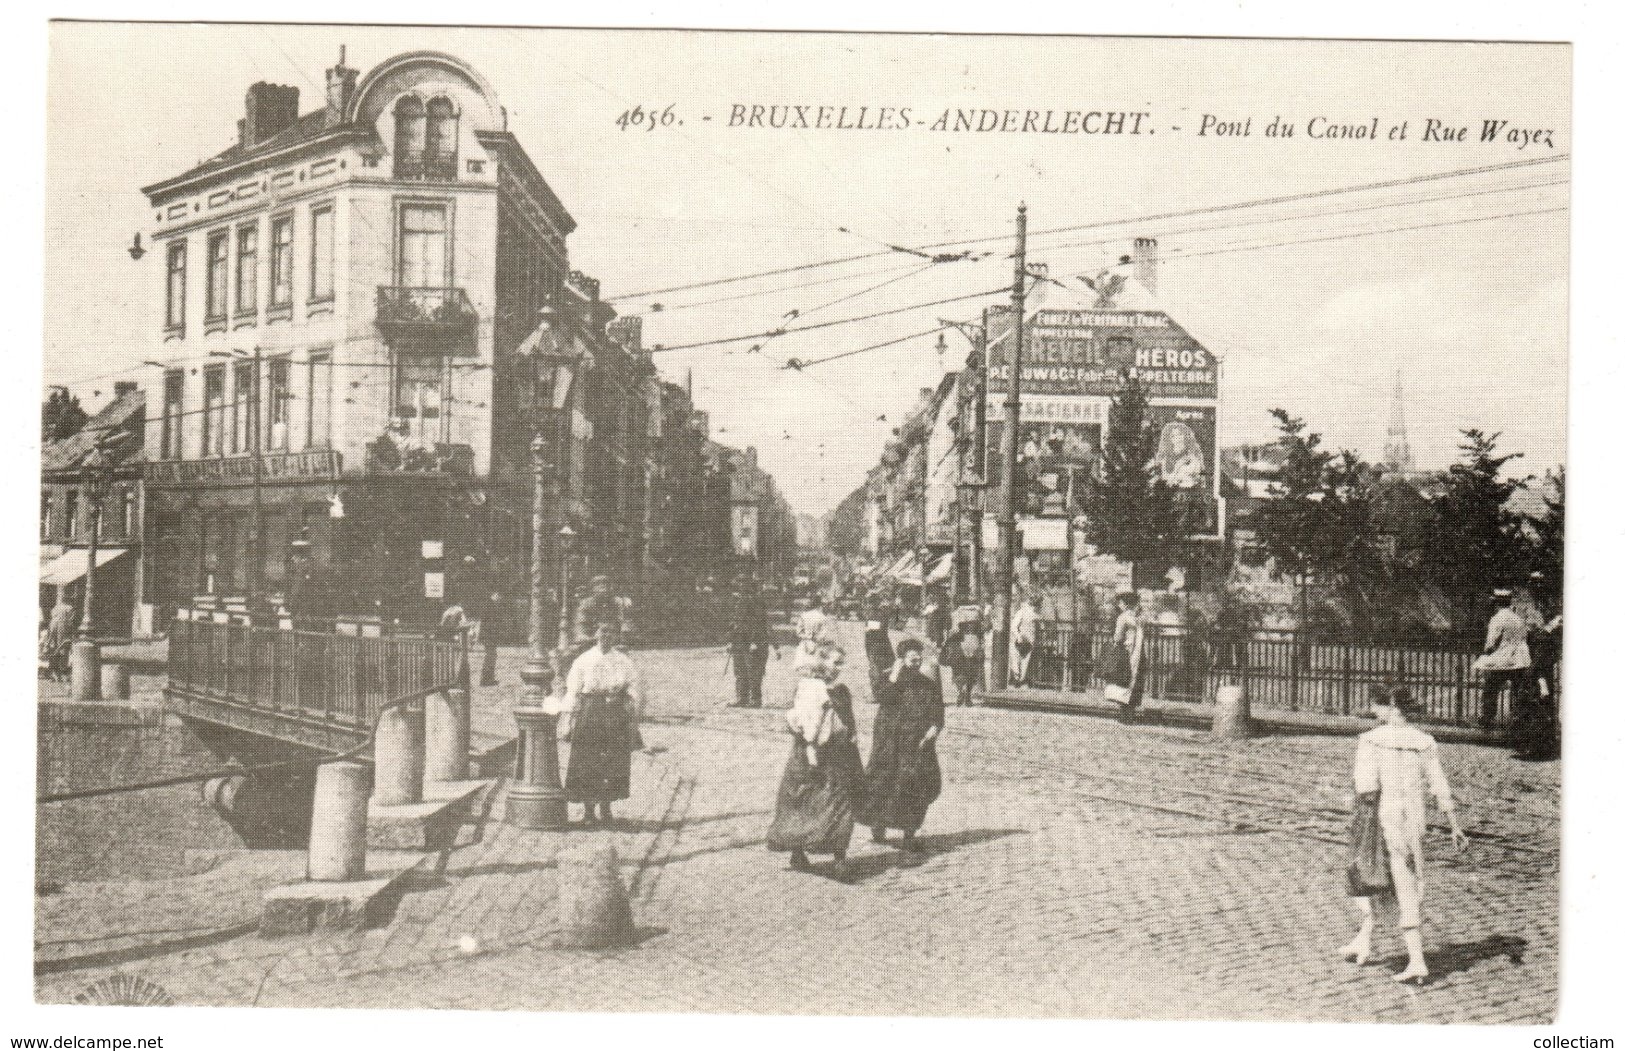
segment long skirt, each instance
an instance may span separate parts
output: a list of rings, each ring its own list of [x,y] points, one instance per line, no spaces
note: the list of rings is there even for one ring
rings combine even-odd
[[[800,850],[807,853],[832,854],[845,852],[851,837],[863,781],[862,759],[854,743],[849,738],[836,738],[817,749],[818,765],[809,764],[804,742],[794,737],[778,791],[775,814],[766,838],[768,848],[777,851]]]
[[[921,746],[919,736],[898,728],[889,731],[878,727],[865,780],[864,803],[860,810],[860,821],[868,826],[912,833],[922,826],[928,807],[941,793],[941,773],[934,742]]]
[[[584,696],[580,700],[571,731],[569,760],[563,786],[568,799],[573,802],[603,803],[626,799],[630,793],[630,755],[637,746],[637,730],[625,702],[617,698]]]

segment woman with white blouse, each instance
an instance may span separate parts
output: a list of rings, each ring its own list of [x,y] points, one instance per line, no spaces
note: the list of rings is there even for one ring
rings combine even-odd
[[[1452,840],[1459,852],[1469,843],[1458,822],[1451,791],[1439,759],[1435,739],[1408,722],[1421,706],[1408,689],[1399,685],[1389,690],[1377,690],[1372,709],[1382,725],[1359,736],[1353,772],[1356,806],[1375,810],[1375,822],[1356,821],[1355,856],[1359,860],[1363,849],[1385,848],[1393,893],[1398,905],[1400,926],[1408,956],[1407,967],[1394,977],[1396,981],[1421,983],[1428,975],[1420,931],[1424,883],[1423,839],[1427,824],[1426,794],[1431,793],[1450,822]],[[1368,882],[1350,865],[1350,891],[1361,914],[1361,926],[1353,939],[1340,949],[1341,956],[1363,964],[1370,954],[1374,923],[1372,892],[1383,877]],[[1381,844],[1361,843],[1362,835],[1381,835]]]

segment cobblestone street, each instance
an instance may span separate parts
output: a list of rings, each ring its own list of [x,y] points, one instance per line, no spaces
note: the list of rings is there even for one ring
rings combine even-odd
[[[40,898],[36,990],[41,1002],[64,1002],[111,972],[143,976],[186,1004],[578,1010],[758,1012],[1531,1023],[1550,1020],[1556,1007],[1559,765],[1519,763],[1497,748],[1447,744],[1443,757],[1474,845],[1458,859],[1435,828],[1426,933],[1434,980],[1418,990],[1389,981],[1404,957],[1389,916],[1373,963],[1360,969],[1333,956],[1355,925],[1341,875],[1352,742],[1344,735],[1282,734],[1225,747],[1192,730],[1029,712],[951,707],[940,749],[946,784],[912,855],[858,836],[844,871],[792,872],[761,844],[786,751],[781,712],[729,710],[723,650],[636,652],[650,684],[649,753],[634,758],[634,791],[613,831],[527,832],[502,825],[500,793],[400,904],[391,923],[375,932],[267,941],[249,932],[265,882],[287,878],[285,860],[136,885],[70,885],[74,915]],[[581,953],[549,948],[557,850],[582,838],[615,843],[643,938],[634,949]],[[500,687],[476,691],[475,731],[481,741],[510,735],[519,653],[503,652]],[[872,714],[861,647],[851,638],[849,675],[866,735]],[[188,911],[213,925],[173,943],[130,934],[163,928]],[[788,700],[788,659],[770,662],[765,692],[770,707]],[[73,928],[79,949],[44,951]]]

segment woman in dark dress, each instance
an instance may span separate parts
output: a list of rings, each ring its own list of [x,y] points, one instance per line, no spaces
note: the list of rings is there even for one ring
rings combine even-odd
[[[918,639],[908,639],[898,646],[898,657],[876,697],[878,707],[859,820],[870,827],[875,842],[884,842],[888,828],[901,830],[905,846],[911,843],[929,807],[941,792],[941,776],[934,743],[945,722],[940,682],[922,670],[924,647]]]
[[[866,624],[864,639],[864,648],[869,667],[869,674],[872,696],[878,702],[879,693],[883,692],[885,680],[896,659],[890,639],[890,633],[885,610],[877,605]]]
[[[837,647],[827,644],[820,652],[818,664],[812,669],[827,690],[823,718],[803,719],[794,709],[791,714],[791,749],[777,795],[775,815],[766,837],[768,849],[790,852],[790,867],[801,872],[810,869],[808,854],[831,854],[837,864],[844,861],[854,825],[858,799],[863,786],[863,766],[855,741],[855,721],[848,687],[837,683],[845,654]]]

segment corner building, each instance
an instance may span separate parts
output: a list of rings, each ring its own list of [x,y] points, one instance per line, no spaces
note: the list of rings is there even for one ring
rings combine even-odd
[[[546,438],[549,581],[559,581],[560,527],[573,527],[572,572],[638,576],[645,565],[651,444],[659,437],[660,388],[634,319],[617,320],[592,279],[570,270],[566,242],[576,224],[513,134],[491,85],[464,61],[433,51],[391,57],[363,76],[341,63],[328,70],[324,104],[301,115],[298,88],[261,83],[249,87],[236,144],[183,174],[144,188],[153,216],[155,358],[168,363],[147,389],[148,580],[156,617],[165,618],[200,594],[227,598],[251,591],[282,601],[298,580],[300,612],[368,614],[405,623],[430,623],[449,602],[462,602],[513,628],[521,621],[528,587],[532,435]]]

